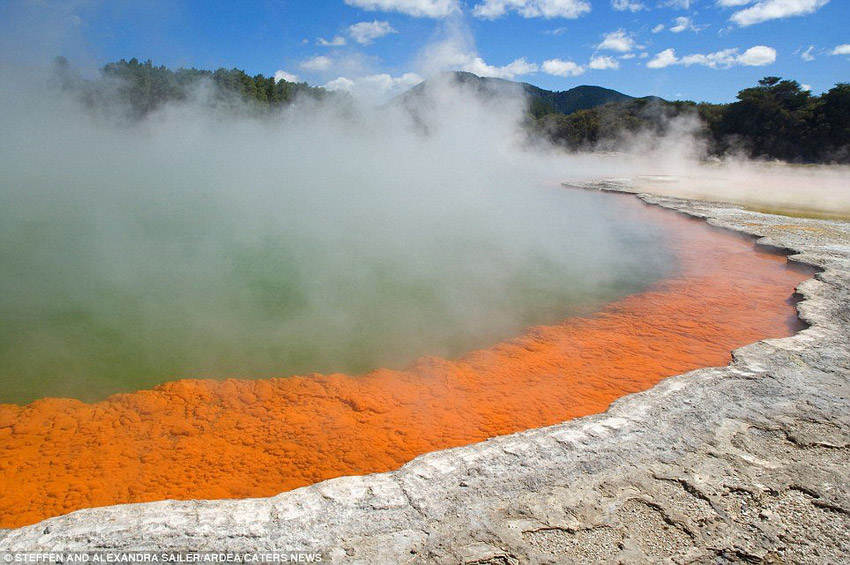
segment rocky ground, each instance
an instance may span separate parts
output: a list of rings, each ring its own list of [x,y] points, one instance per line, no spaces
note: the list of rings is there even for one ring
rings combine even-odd
[[[823,271],[800,286],[799,315],[810,327],[789,338],[766,340],[736,350],[730,366],[700,370],[668,379],[651,390],[620,399],[604,414],[421,456],[395,472],[332,480],[271,498],[227,501],[169,501],[84,510],[0,534],[0,551],[52,551],[117,549],[249,551],[274,550],[322,552],[325,561],[348,563],[609,563],[628,562],[722,563],[726,562],[815,563],[850,562],[850,260],[850,222],[790,218],[747,211],[727,204],[640,195],[645,201],[706,219],[709,223],[760,237],[759,243],[790,251],[789,260],[817,266]],[[610,183],[595,188],[628,189],[627,185]]]

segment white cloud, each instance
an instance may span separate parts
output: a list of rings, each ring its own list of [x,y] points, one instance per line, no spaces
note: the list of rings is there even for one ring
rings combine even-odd
[[[483,77],[488,77],[508,79],[512,79],[518,76],[536,72],[540,69],[537,64],[531,63],[524,58],[519,58],[508,64],[503,66],[495,66],[489,65],[480,57],[474,56],[461,67],[461,69]]]
[[[611,0],[611,4],[613,9],[617,11],[628,11],[635,12],[646,9],[646,6],[642,3],[638,1],[634,0]]]
[[[371,22],[360,22],[349,26],[348,31],[352,38],[358,43],[362,45],[366,45],[371,44],[374,40],[399,32],[386,21],[375,20]]]
[[[300,77],[294,74],[285,71],[281,69],[274,72],[274,78],[275,82],[279,82],[280,80],[284,80],[288,82],[296,82],[294,83],[300,82]]]
[[[546,35],[560,36],[566,33],[567,33],[568,29],[567,27],[559,27],[549,30],[545,30],[542,32],[545,36]]]
[[[592,57],[588,65],[590,69],[600,70],[613,69],[619,69],[619,62],[612,57],[606,56],[596,56]]]
[[[716,4],[721,7],[738,7],[750,4],[753,0],[717,0]]]
[[[687,66],[696,65],[702,65],[711,68],[728,68],[732,66],[736,63],[738,55],[738,49],[731,48],[707,54],[695,54],[684,56],[677,63]]]
[[[332,60],[326,56],[317,56],[304,60],[300,65],[303,69],[314,72],[327,71],[332,65]]]
[[[416,17],[443,18],[451,15],[460,11],[458,0],[344,0],[345,4],[371,11],[382,11],[397,12]]]
[[[417,73],[406,73],[396,78],[388,74],[378,74],[352,78],[339,77],[329,82],[323,86],[328,90],[349,92],[355,96],[372,100],[383,100],[393,95],[406,90],[421,82],[422,78]]]
[[[675,55],[674,49],[670,48],[659,53],[651,60],[646,65],[647,67],[655,69],[660,68],[664,68],[678,63],[678,59]]]
[[[662,4],[664,6],[677,9],[689,10],[694,0],[668,0]]]
[[[406,89],[410,88],[423,81],[422,77],[415,73],[404,73],[403,75],[394,79],[394,84],[399,87]]]
[[[762,66],[770,64],[776,61],[777,53],[775,49],[767,46],[759,45],[746,50],[744,53],[737,57],[737,63],[744,66]]]
[[[743,27],[771,20],[811,14],[829,2],[829,0],[763,0],[750,7],[733,13],[729,20]]]
[[[544,73],[555,76],[567,77],[578,76],[584,73],[585,68],[571,61],[566,61],[559,59],[551,59],[543,62],[541,68]]]
[[[591,4],[586,0],[485,0],[473,6],[473,16],[485,19],[496,19],[506,15],[512,11],[517,13],[526,18],[542,17],[547,19],[556,18],[566,18],[573,19],[591,11]]]
[[[430,43],[418,56],[417,68],[422,69],[426,75],[446,70],[460,70],[470,72],[482,76],[511,79],[517,76],[536,72],[540,69],[537,64],[529,62],[524,58],[519,58],[504,66],[495,66],[487,64],[476,51],[473,37],[466,26],[458,26],[456,22],[448,21],[448,33],[444,40]]]
[[[354,86],[355,82],[347,77],[339,77],[335,79],[330,81],[323,86],[326,89],[332,91],[342,91],[351,92]]]
[[[658,33],[664,30],[665,28],[666,27],[662,24],[658,24],[652,29],[652,33]]]
[[[627,60],[632,59],[636,57],[636,54],[634,53],[625,53],[627,54],[620,55],[619,58],[625,60]]]
[[[807,84],[801,84],[800,87],[803,91],[811,91],[812,88],[811,85]]]
[[[420,52],[415,63],[415,67],[426,75],[430,75],[441,71],[452,70],[461,70],[463,66],[471,62],[477,55],[474,39],[470,30],[463,22],[457,19],[450,19],[443,28],[444,37],[440,40],[429,42]]]
[[[806,50],[801,53],[801,58],[805,61],[811,61],[815,59],[814,55],[813,54],[814,46],[810,45]]]
[[[693,24],[691,19],[687,17],[676,17],[675,20],[675,25],[670,27],[670,31],[674,33],[679,33],[685,31],[689,29],[693,29]]]
[[[696,25],[690,17],[681,16],[674,19],[674,24],[669,27],[669,30],[673,33],[679,33],[687,31],[699,32],[708,27],[708,25]],[[657,28],[659,32],[664,29],[663,26],[657,26],[653,30],[654,33]]]
[[[337,47],[344,46],[348,43],[344,37],[338,35],[329,40],[322,38],[317,38],[317,43],[319,46],[330,47]]]
[[[691,22],[690,18],[686,17],[677,17],[675,20],[675,25],[670,27],[670,31],[674,33],[679,33],[686,30],[691,26]]]
[[[830,55],[850,55],[850,44],[842,44],[837,46],[831,51]]]
[[[623,29],[619,29],[619,30],[605,34],[602,42],[597,47],[598,49],[605,50],[609,50],[621,52],[630,52],[637,46],[635,40],[627,34]]]
[[[776,50],[770,47],[760,45],[749,48],[743,53],[739,53],[739,48],[732,48],[706,54],[693,54],[684,56],[680,58],[675,55],[674,49],[670,48],[659,53],[647,63],[647,68],[663,68],[673,65],[682,65],[687,66],[700,65],[715,69],[724,69],[736,66],[764,66],[776,61]]]

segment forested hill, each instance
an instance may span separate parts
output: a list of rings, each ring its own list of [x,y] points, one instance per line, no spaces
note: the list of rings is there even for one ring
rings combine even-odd
[[[200,70],[193,68],[172,70],[164,66],[154,66],[151,60],[140,62],[135,58],[109,63],[100,69],[100,77],[96,80],[82,80],[76,75],[66,59],[59,57],[55,60],[56,69],[64,88],[76,90],[91,107],[118,103],[124,105],[133,117],[142,117],[169,102],[187,100],[203,82],[211,85],[211,99],[215,104],[235,106],[242,103],[255,110],[272,109],[289,104],[298,96],[307,96],[318,99],[333,95],[340,96],[329,92],[322,88],[310,86],[306,83],[295,83],[260,74],[251,76],[239,69]]]
[[[739,91],[736,103],[712,104],[683,101],[670,102],[656,97],[637,98],[598,86],[581,86],[561,92],[548,91],[529,84],[491,78],[482,78],[468,72],[449,72],[442,77],[468,85],[486,96],[505,91],[525,95],[528,101],[527,124],[530,132],[573,150],[616,149],[616,142],[633,133],[644,132],[666,134],[678,118],[689,118],[697,125],[695,134],[703,138],[711,154],[719,156],[736,153],[755,158],[768,158],[796,162],[825,162],[850,163],[850,83],[840,83],[818,97],[803,89],[797,81],[767,76],[756,85]],[[134,59],[105,64],[96,80],[85,80],[78,77],[65,59],[57,57],[56,70],[59,82],[93,108],[116,108],[133,119],[141,118],[169,102],[185,100],[201,91],[205,92],[207,103],[229,111],[263,113],[287,105],[300,96],[316,99],[333,98],[350,102],[350,95],[261,75],[250,76],[238,69],[199,70],[194,68],[173,70]],[[428,80],[400,95],[389,104],[408,104],[423,96],[436,80]]]
[[[736,103],[712,104],[687,101],[667,101],[654,96],[638,98],[597,86],[581,86],[561,92],[548,91],[529,84],[491,78],[483,78],[467,72],[448,72],[435,82],[447,80],[466,85],[485,95],[501,92],[524,93],[528,100],[528,124],[531,132],[573,150],[616,149],[620,141],[632,134],[643,133],[665,134],[680,123],[676,118],[691,118],[697,127],[695,134],[704,140],[710,154],[718,156],[734,153],[754,158],[778,159],[793,162],[827,162],[850,163],[850,84],[841,83],[818,97],[803,89],[798,82],[777,77],[765,77],[756,86],[739,91]],[[426,94],[435,81],[428,80],[395,98],[394,103],[410,104]]]
[[[529,84],[523,84],[525,90],[532,101],[532,113],[549,113],[556,112],[568,115],[577,111],[592,108],[611,103],[619,103],[634,100],[635,98],[617,91],[597,86],[583,85],[564,91],[548,91]]]
[[[720,156],[732,153],[741,153],[752,158],[778,159],[791,162],[850,163],[850,83],[840,83],[818,97],[803,89],[798,82],[777,77],[765,77],[755,86],[739,91],[736,102],[725,104],[711,104],[686,101],[669,102],[658,99],[637,99],[594,107],[569,114],[553,113],[536,117],[532,128],[554,142],[573,149],[591,149],[613,145],[626,134],[640,132],[667,133],[675,118],[691,117],[697,125],[696,134],[704,138],[710,154]]]
[[[636,98],[617,91],[597,86],[583,85],[564,91],[549,91],[527,83],[522,83],[496,78],[480,77],[472,73],[460,71],[442,72],[437,82],[450,82],[467,86],[481,93],[492,93],[505,92],[522,93],[529,99],[529,111],[537,118],[554,112],[567,115],[579,110],[593,108],[605,104],[629,101]],[[396,98],[395,102],[404,104],[412,102],[433,87],[434,79],[422,82]]]

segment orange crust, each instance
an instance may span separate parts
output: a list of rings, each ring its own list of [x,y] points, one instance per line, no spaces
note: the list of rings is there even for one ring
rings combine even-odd
[[[334,477],[393,470],[420,454],[604,411],[619,396],[649,388],[664,378],[701,367],[728,364],[732,349],[763,338],[789,335],[794,311],[789,299],[795,286],[811,274],[787,268],[785,258],[753,249],[752,241],[659,209],[644,207],[639,213],[664,226],[680,265],[677,273],[646,291],[612,303],[596,314],[569,319],[558,325],[532,328],[523,336],[453,360],[423,358],[407,371],[379,370],[357,377],[335,374],[264,380],[183,380],[89,404],[69,399],[45,398],[24,406],[0,404],[0,527],[18,527],[81,508],[166,499],[208,499],[267,496]]]

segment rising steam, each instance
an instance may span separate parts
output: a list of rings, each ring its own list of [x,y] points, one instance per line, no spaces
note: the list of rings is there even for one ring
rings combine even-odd
[[[168,105],[140,120],[128,120],[121,105],[89,107],[57,85],[56,76],[5,67],[0,78],[0,264],[0,374],[6,401],[25,401],[45,394],[92,398],[184,377],[259,377],[318,371],[361,372],[381,366],[403,367],[423,355],[455,355],[519,334],[527,325],[553,322],[644,286],[671,268],[658,230],[618,216],[598,195],[564,191],[559,184],[602,177],[638,177],[638,189],[684,196],[738,201],[762,209],[850,215],[848,170],[747,163],[740,159],[702,165],[698,124],[687,118],[668,123],[662,136],[639,133],[619,140],[612,154],[574,154],[529,141],[524,124],[526,102],[517,90],[483,91],[437,77],[419,97],[373,109],[344,98],[299,101],[276,114],[258,117],[232,100],[214,104],[211,86],[202,84],[186,102]]]
[[[0,313],[3,317],[1,378],[9,401],[58,394],[91,397],[182,377],[258,377],[316,371],[363,371],[381,366],[402,366],[425,354],[454,355],[516,335],[529,324],[557,321],[574,311],[635,290],[664,273],[667,262],[657,230],[609,214],[595,195],[564,191],[559,183],[594,172],[592,164],[560,153],[523,149],[523,99],[504,94],[481,96],[450,84],[437,85],[415,110],[398,104],[371,110],[346,103],[301,101],[279,114],[261,119],[230,111],[210,111],[201,91],[187,103],[169,106],[136,123],[91,112],[71,96],[51,87],[47,78],[5,76],[1,102],[3,130],[0,167]]]

